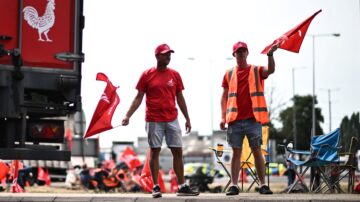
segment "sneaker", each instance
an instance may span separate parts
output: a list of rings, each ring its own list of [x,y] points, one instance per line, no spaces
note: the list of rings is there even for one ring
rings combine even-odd
[[[226,193],[226,195],[238,195],[240,191],[238,187],[234,185],[232,185],[232,187],[231,185]]]
[[[156,185],[153,187],[152,196],[154,198],[158,198],[162,196],[161,190],[159,186],[160,185]]]
[[[198,196],[199,194],[199,192],[196,192],[192,190],[191,189],[188,185],[185,185],[180,188],[179,189],[177,193],[177,196]]]
[[[267,185],[264,185],[260,187],[259,192],[261,194],[273,194],[273,193]]]

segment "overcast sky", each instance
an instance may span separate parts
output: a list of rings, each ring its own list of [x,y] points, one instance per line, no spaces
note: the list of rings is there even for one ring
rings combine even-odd
[[[250,54],[247,61],[251,64],[267,66],[267,56],[260,53],[264,47],[320,9],[323,11],[313,21],[306,34],[323,34],[340,33],[341,37],[315,37],[315,49],[316,93],[325,121],[322,126],[325,132],[329,132],[329,109],[327,89],[333,89],[331,94],[332,106],[332,129],[339,127],[342,117],[360,111],[360,86],[358,81],[360,73],[360,13],[359,0],[304,0],[300,1],[282,0],[155,0],[102,0],[102,1],[84,1],[84,13],[86,20],[83,44],[83,51],[86,57],[83,66],[82,94],[83,106],[88,124],[106,84],[95,80],[97,72],[104,72],[114,84],[121,87],[117,91],[121,100],[113,119],[113,126],[119,125],[137,92],[135,87],[142,72],[156,64],[154,49],[159,44],[166,43],[175,51],[169,66],[175,69],[181,74],[185,86],[184,95],[187,103],[193,129],[203,135],[209,135],[212,129],[219,130],[221,85],[224,72],[235,65],[235,61],[232,57],[232,45],[239,40],[248,44]],[[292,87],[292,67],[306,67],[295,71],[295,94],[304,95],[312,94],[313,45],[311,37],[306,37],[298,55],[280,49],[274,55],[276,63],[276,72],[266,80],[266,89],[274,89],[275,101],[291,107]],[[138,136],[145,136],[145,98],[142,104],[131,118],[129,126],[116,128],[100,135],[100,147],[110,147],[112,141],[136,141]],[[179,110],[179,118],[181,126],[184,130],[184,118]]]

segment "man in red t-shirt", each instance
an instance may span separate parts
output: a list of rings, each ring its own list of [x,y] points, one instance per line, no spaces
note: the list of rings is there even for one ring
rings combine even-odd
[[[151,149],[150,158],[150,168],[154,185],[152,195],[154,198],[161,197],[161,191],[158,182],[159,160],[159,156],[164,136],[168,146],[173,154],[173,166],[178,180],[179,188],[177,194],[179,196],[195,196],[200,193],[191,190],[189,186],[185,184],[182,151],[182,138],[181,129],[177,118],[178,114],[175,101],[176,100],[180,109],[186,120],[185,127],[188,134],[191,130],[191,125],[185,100],[182,91],[184,88],[180,73],[166,66],[170,63],[171,57],[171,53],[174,53],[167,44],[160,44],[155,50],[155,55],[157,62],[157,66],[144,71],[140,78],[136,87],[138,93],[134,99],[127,113],[122,121],[122,125],[128,125],[130,117],[140,105],[145,94],[146,94],[146,128],[149,145]]]
[[[231,166],[231,178],[232,184],[225,195],[239,195],[239,189],[237,185],[240,168],[240,162],[243,140],[246,134],[250,146],[254,156],[256,170],[261,184],[259,190],[260,194],[272,194],[272,191],[265,184],[265,163],[261,152],[262,136],[262,128],[261,123],[268,122],[268,117],[263,89],[263,80],[275,71],[275,64],[273,56],[273,52],[278,48],[274,45],[268,54],[268,67],[250,65],[247,63],[248,51],[247,44],[243,42],[237,42],[233,47],[233,56],[236,58],[237,66],[227,71],[222,82],[223,92],[221,100],[221,105],[222,117],[220,127],[223,131],[227,128],[224,126],[228,123],[227,140],[233,151]]]

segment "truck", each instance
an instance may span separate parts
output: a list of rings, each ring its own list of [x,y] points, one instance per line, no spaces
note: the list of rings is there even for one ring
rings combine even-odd
[[[65,161],[69,161],[71,157],[71,150],[64,145],[65,120],[82,110],[81,91],[81,66],[84,61],[84,54],[82,50],[82,39],[85,20],[83,13],[83,0],[0,0],[0,159],[5,159]]]

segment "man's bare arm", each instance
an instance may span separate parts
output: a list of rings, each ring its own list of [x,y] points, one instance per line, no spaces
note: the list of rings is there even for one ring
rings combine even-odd
[[[278,47],[278,45],[276,45],[272,46],[272,47],[268,53],[268,66],[264,68],[264,70],[262,72],[262,76],[263,78],[267,78],[270,74],[274,73],[275,69],[275,62],[273,54],[277,49]]]
[[[122,125],[126,126],[127,125],[129,124],[129,120],[133,113],[137,110],[141,103],[143,99],[145,93],[143,92],[138,91],[138,92],[131,105],[128,111],[122,121]]]
[[[177,93],[177,97],[176,95],[178,105],[186,120],[185,126],[186,130],[186,133],[189,133],[191,130],[191,124],[190,119],[188,113],[186,102],[184,97],[181,91]]]
[[[223,88],[223,92],[221,98],[221,118],[220,127],[223,131],[224,130],[227,128],[225,127],[226,121],[226,111],[228,96],[228,88]]]

